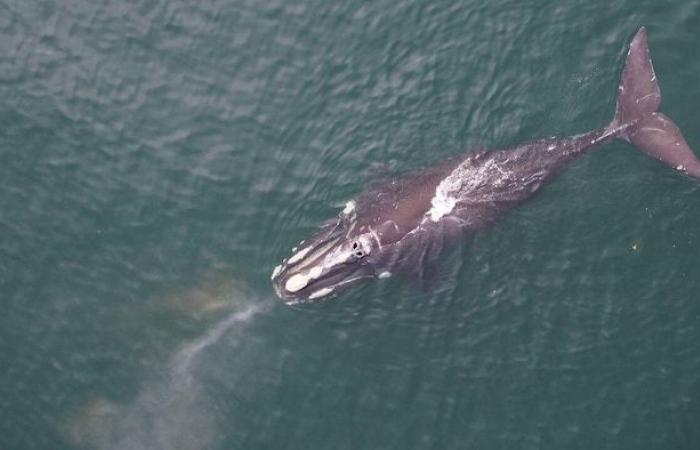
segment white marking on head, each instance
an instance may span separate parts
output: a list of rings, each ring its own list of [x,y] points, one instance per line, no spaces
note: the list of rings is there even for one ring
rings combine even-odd
[[[356,205],[355,201],[351,200],[347,202],[343,210],[343,213],[347,215],[351,214],[355,209]]]
[[[310,299],[314,299],[325,296],[331,293],[335,289],[328,287],[326,287],[312,293],[308,298]]]
[[[289,258],[288,264],[293,264],[299,261],[310,251],[311,247],[308,247],[304,249],[293,255]]]
[[[371,243],[370,238],[367,234],[363,235],[360,235],[356,238],[359,245],[365,257],[372,253],[372,247]],[[381,247],[381,243],[379,235],[369,226],[371,236],[375,240],[378,247]]]
[[[296,292],[302,289],[307,286],[309,280],[308,276],[301,274],[295,274],[286,281],[285,285],[285,289],[289,292]]]
[[[378,277],[379,279],[383,279],[387,278],[391,276],[391,273],[388,271],[384,271],[380,273],[379,272]]]
[[[277,265],[274,269],[271,276],[271,280],[273,280],[278,276],[280,272],[282,267],[281,265]]]
[[[357,240],[359,240],[362,246],[365,253],[365,254],[369,254],[371,251],[371,247],[368,242],[367,242],[361,237]],[[374,239],[377,245],[377,246],[381,247],[381,243],[380,238],[376,231],[370,226],[369,228],[370,232],[370,233]]]
[[[302,301],[298,299],[288,299],[284,301],[286,305],[291,306],[293,306],[298,305],[302,303]]]
[[[549,151],[550,151],[556,148],[555,144],[552,144],[548,146],[547,149]]]
[[[314,266],[309,272],[309,276],[311,279],[315,279],[319,277],[322,273],[323,271],[322,267],[318,266]]]
[[[683,165],[679,165],[675,168],[680,171],[686,170],[685,169],[685,167]]]

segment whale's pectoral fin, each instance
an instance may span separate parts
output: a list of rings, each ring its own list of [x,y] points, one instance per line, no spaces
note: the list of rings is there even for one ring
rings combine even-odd
[[[403,270],[398,272],[398,275],[409,284],[424,293],[434,293],[441,287],[454,285],[450,281],[455,279],[460,267],[459,263],[461,254],[455,251],[443,251],[439,258],[435,257],[428,261],[422,261],[413,268]]]
[[[429,237],[424,236],[408,248],[404,248],[401,263],[391,270],[415,287],[424,292],[434,292],[438,287],[454,285],[453,281],[459,272],[460,264],[462,257],[461,253],[466,245],[473,237],[473,233],[466,233],[460,222],[449,218],[434,225]]]
[[[682,172],[693,177],[700,178],[700,162],[688,145],[679,129],[670,118],[657,111],[661,102],[661,95],[652,63],[648,46],[646,29],[642,27],[635,35],[630,45],[620,83],[615,117],[610,126],[620,137],[627,140],[649,155]]]

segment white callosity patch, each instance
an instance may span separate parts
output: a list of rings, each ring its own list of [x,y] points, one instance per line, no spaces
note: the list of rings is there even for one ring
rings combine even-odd
[[[312,293],[309,297],[309,299],[314,299],[322,297],[327,295],[331,293],[335,289],[328,287],[326,287]]]
[[[503,163],[492,159],[486,159],[468,158],[453,170],[437,187],[434,196],[431,200],[431,208],[426,214],[432,221],[437,222],[443,217],[451,213],[458,202],[470,194],[474,194],[484,187],[496,187],[501,186],[507,181],[511,179],[513,174],[509,169],[503,167]],[[493,194],[484,191],[480,197],[481,202],[493,200]],[[495,188],[494,192],[499,191]]]
[[[311,279],[315,279],[319,277],[322,273],[323,271],[322,267],[318,266],[314,266],[309,272],[309,276]]]
[[[356,250],[352,248],[351,241],[330,251],[325,257],[322,265],[327,268],[331,268],[348,262],[352,257]],[[371,250],[368,238],[366,235],[360,235],[355,240],[361,247],[363,252],[368,255]]]
[[[352,213],[355,209],[356,205],[355,201],[351,200],[347,202],[343,210],[343,214],[348,215]]]
[[[295,274],[286,281],[285,285],[285,289],[289,292],[296,292],[302,289],[307,285],[309,281],[309,276],[302,274]]]
[[[379,279],[383,279],[387,278],[391,276],[391,273],[388,271],[384,271],[380,273],[379,272],[378,277]]]
[[[322,266],[315,266],[306,273],[299,273],[295,274],[289,278],[285,284],[285,289],[290,292],[296,292],[302,289],[308,285],[310,281],[314,280],[320,277],[323,272]]]
[[[310,251],[311,247],[308,247],[296,253],[291,256],[288,262],[288,264],[293,264],[299,261]]]
[[[281,271],[282,268],[281,265],[277,265],[274,269],[271,276],[271,280],[273,280],[278,276]]]

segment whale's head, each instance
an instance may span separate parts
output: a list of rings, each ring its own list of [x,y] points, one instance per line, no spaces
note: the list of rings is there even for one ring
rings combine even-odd
[[[358,227],[353,202],[348,202],[345,209],[337,218],[326,223],[314,236],[302,242],[292,250],[292,254],[273,270],[271,279],[278,296],[287,304],[302,303],[315,300],[341,291],[364,280],[377,277],[372,259],[380,249],[380,243],[378,237],[370,231],[362,230]]]

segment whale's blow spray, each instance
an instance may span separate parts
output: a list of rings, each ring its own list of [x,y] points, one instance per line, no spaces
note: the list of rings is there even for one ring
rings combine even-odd
[[[87,403],[68,425],[67,432],[69,439],[79,447],[103,450],[200,450],[215,448],[223,433],[217,426],[218,419],[212,401],[198,375],[198,364],[206,350],[218,343],[226,335],[235,331],[242,331],[254,316],[268,309],[271,304],[266,301],[246,304],[222,319],[200,337],[182,346],[171,358],[163,372],[155,374],[150,382],[145,383],[140,392],[130,404],[122,405],[110,401],[102,397],[98,397]]]

